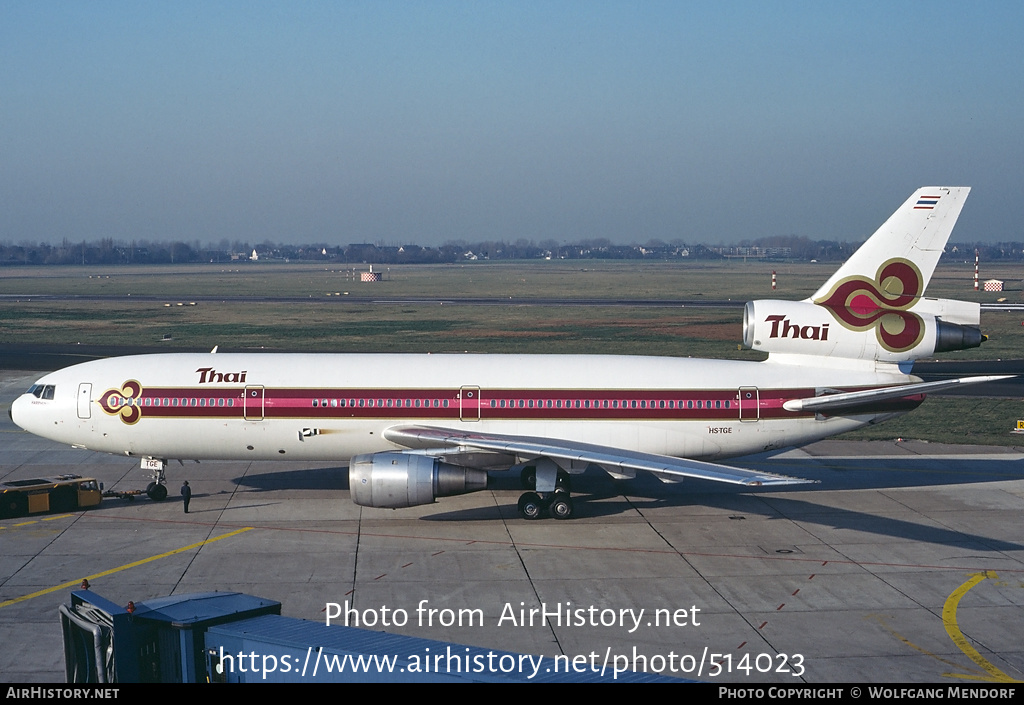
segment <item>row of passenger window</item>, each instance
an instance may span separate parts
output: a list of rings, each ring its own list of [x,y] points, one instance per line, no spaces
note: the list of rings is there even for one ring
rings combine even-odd
[[[490,408],[552,408],[559,409],[563,408],[584,409],[685,409],[731,409],[731,400],[652,400],[589,400],[536,399],[501,400],[490,399]]]
[[[508,399],[490,399],[489,406],[493,409],[519,408],[578,409],[727,409],[732,408],[730,400],[618,400]],[[449,400],[426,399],[312,399],[312,407],[405,408],[449,408]]]

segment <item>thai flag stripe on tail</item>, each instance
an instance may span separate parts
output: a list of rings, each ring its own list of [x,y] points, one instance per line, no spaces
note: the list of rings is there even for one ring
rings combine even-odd
[[[922,196],[917,202],[913,209],[924,209],[931,210],[938,202],[940,196]]]

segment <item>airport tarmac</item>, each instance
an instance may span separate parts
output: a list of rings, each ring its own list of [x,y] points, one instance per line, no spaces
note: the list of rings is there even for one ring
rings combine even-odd
[[[578,519],[527,521],[517,515],[518,478],[496,476],[489,490],[397,512],[352,505],[343,465],[270,462],[208,462],[168,467],[171,500],[161,503],[109,499],[93,511],[0,520],[0,680],[7,682],[63,681],[63,655],[57,608],[86,576],[94,592],[118,603],[199,591],[236,590],[281,601],[285,615],[323,622],[328,603],[351,604],[363,619],[408,621],[387,631],[545,656],[646,656],[628,667],[701,680],[738,683],[923,682],[966,686],[1024,679],[1024,454],[1021,449],[896,442],[824,441],[798,450],[741,459],[736,464],[819,480],[820,484],[754,492],[697,481],[667,486],[650,477],[618,483],[595,470],[573,479]],[[72,449],[21,432],[3,412],[0,416],[0,481],[67,473],[95,476],[110,490],[143,489],[149,480],[137,460]],[[0,412],[33,382],[39,373],[0,372]],[[194,489],[190,514],[183,513],[177,489],[186,478]],[[543,608],[552,614],[545,625],[528,611]]]

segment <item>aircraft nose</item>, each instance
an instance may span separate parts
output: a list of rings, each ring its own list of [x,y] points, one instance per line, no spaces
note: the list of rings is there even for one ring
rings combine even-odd
[[[20,428],[25,429],[23,424],[25,420],[21,407],[23,404],[22,397],[17,397],[10,405],[8,411],[8,415],[12,422]],[[18,418],[15,418],[15,411],[18,411]]]

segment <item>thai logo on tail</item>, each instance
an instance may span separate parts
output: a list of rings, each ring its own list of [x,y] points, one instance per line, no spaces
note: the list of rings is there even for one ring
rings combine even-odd
[[[142,393],[142,388],[140,383],[134,380],[129,380],[124,383],[120,389],[109,389],[100,398],[99,403],[104,412],[110,415],[119,415],[123,422],[130,425],[138,422],[142,415],[142,411],[138,403]]]
[[[840,324],[849,329],[860,332],[874,329],[880,345],[891,352],[904,352],[911,349],[921,342],[925,329],[922,319],[909,311],[923,292],[923,278],[918,268],[908,260],[897,257],[882,264],[873,280],[860,276],[847,277],[836,284],[828,295],[814,302],[827,309]]]

